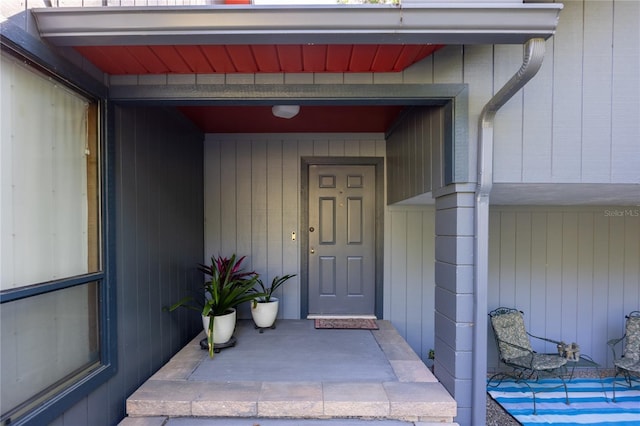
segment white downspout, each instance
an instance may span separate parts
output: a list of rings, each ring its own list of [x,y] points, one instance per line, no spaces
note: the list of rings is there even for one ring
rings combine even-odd
[[[543,62],[545,51],[545,40],[538,38],[528,41],[524,46],[523,62],[521,67],[515,75],[500,89],[484,107],[479,117],[478,151],[478,171],[475,206],[475,242],[474,317],[473,358],[472,425],[481,425],[486,424],[486,398],[488,305],[487,300],[488,274],[489,207],[489,198],[493,182],[493,131],[494,119],[497,111],[537,73]]]

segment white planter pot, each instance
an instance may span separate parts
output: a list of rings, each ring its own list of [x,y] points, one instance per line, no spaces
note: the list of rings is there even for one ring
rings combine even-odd
[[[278,312],[279,301],[277,298],[271,297],[270,302],[259,302],[255,304],[255,308],[253,302],[251,305],[251,312],[253,320],[257,327],[262,328],[267,328],[272,326],[275,322]]]
[[[236,311],[234,308],[231,313],[214,317],[214,326],[213,344],[220,344],[228,342],[231,338],[234,332],[236,323]],[[209,325],[210,317],[206,316],[202,316],[203,327],[206,335]]]

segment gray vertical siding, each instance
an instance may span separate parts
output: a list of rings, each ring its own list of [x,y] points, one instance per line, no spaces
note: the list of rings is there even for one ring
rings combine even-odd
[[[205,145],[204,195],[205,211],[205,247],[203,255],[207,262],[211,256],[237,254],[247,256],[247,267],[260,273],[267,282],[277,275],[292,273],[298,275],[287,282],[281,291],[281,309],[279,315],[285,318],[299,318],[301,310],[300,299],[300,257],[299,238],[292,240],[292,231],[298,236],[304,231],[299,229],[300,195],[300,158],[310,156],[332,156],[385,157],[384,134],[373,133],[369,134],[297,134],[235,135],[207,134]],[[248,309],[241,309],[240,314],[246,316]]]
[[[183,309],[172,313],[162,312],[162,307],[173,303],[198,288],[201,278],[195,268],[200,259],[203,245],[202,170],[202,134],[197,131],[180,116],[167,110],[146,108],[118,108],[116,119],[117,248],[118,293],[118,341],[119,373],[116,377],[111,395],[116,394],[122,411],[124,399],[130,394],[201,329],[200,320],[194,313]]]
[[[547,50],[542,68],[536,77],[498,113],[495,131],[495,182],[640,183],[640,101],[640,52],[637,41],[640,37],[640,2],[623,0],[566,0],[561,15],[556,35],[547,41]],[[494,66],[494,90],[498,89],[508,74],[513,72],[521,61],[521,49],[514,47],[495,46],[492,53]],[[481,89],[475,81],[467,79],[472,93]],[[486,47],[465,47],[465,53]]]
[[[434,349],[434,307],[435,285],[434,281],[435,235],[435,206],[390,206],[387,210],[385,226],[385,254],[384,313],[385,319],[391,321],[405,339],[423,361],[427,362],[429,349]]]
[[[623,335],[624,315],[640,308],[640,208],[615,206],[582,208],[536,207],[497,207],[491,208],[490,221],[489,310],[501,306],[514,307],[524,312],[528,329],[533,334],[580,344],[582,353],[592,356],[599,363],[611,367],[611,354],[606,344],[608,340]],[[493,335],[489,335],[489,367],[495,369],[498,365]],[[549,345],[536,347],[537,351],[555,351],[554,347]]]
[[[387,138],[387,200],[389,204],[431,192],[435,183],[438,187],[440,183],[440,166],[442,162],[439,149],[442,145],[444,119],[443,114],[443,109],[439,107],[413,107],[402,118],[400,122],[390,133]]]
[[[201,330],[201,322],[196,313],[185,310],[170,313],[162,311],[163,306],[168,306],[199,287],[201,280],[196,268],[203,252],[203,217],[202,134],[181,116],[168,110],[153,108],[116,108],[115,118],[116,172],[116,227],[118,370],[116,376],[57,419],[55,425],[116,425],[125,415],[125,400],[134,391],[173,355]]]
[[[284,273],[299,273],[300,257],[299,239],[291,241],[291,232],[299,236],[304,230],[299,229],[300,201],[300,157],[325,156],[385,157],[384,134],[303,134],[235,135],[207,134],[205,144],[205,258],[219,254],[228,255],[234,252],[248,256],[248,266],[270,279]],[[394,324],[416,352],[426,361],[434,343],[434,231],[435,211],[433,206],[391,206],[385,208],[384,317]],[[285,318],[300,318],[301,291],[299,277],[294,277],[282,288],[280,317]],[[240,312],[245,316],[249,313],[245,309]]]
[[[545,59],[538,74],[498,112],[494,129],[495,155],[494,182],[551,183],[640,183],[640,101],[640,50],[636,41],[640,38],[640,2],[625,0],[566,0],[555,36],[547,40]],[[483,106],[522,64],[522,46],[499,46],[467,45],[463,46],[448,46],[403,72],[403,83],[466,83],[469,88],[469,167],[471,178],[475,176],[475,146],[478,118]]]

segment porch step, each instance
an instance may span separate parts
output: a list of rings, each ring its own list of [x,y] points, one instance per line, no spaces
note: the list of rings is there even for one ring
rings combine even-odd
[[[380,383],[255,383],[181,382],[158,380],[149,380],[127,400],[127,412],[129,416],[214,417],[304,418],[311,419],[344,418],[369,418],[411,421],[451,422],[456,412],[455,403],[439,383],[402,383],[398,382]]]
[[[448,426],[459,426],[456,423],[407,422],[396,420],[388,420],[372,419],[368,420],[350,419],[329,419],[325,420],[311,419],[272,419],[250,418],[239,419],[237,418],[204,418],[182,417],[174,418],[155,416],[157,417],[126,417],[118,426]]]
[[[378,321],[379,330],[368,331],[336,330],[315,330],[308,320],[290,320],[278,322],[278,328],[268,333],[281,333],[278,341],[274,335],[258,334],[246,325],[240,325],[239,346],[222,351],[215,360],[209,360],[207,352],[200,349],[198,336],[128,398],[126,403],[128,422],[146,419],[182,418],[181,422],[217,419],[215,424],[272,426],[291,424],[332,425],[331,419],[348,419],[382,426],[401,425],[453,424],[457,404],[388,321]],[[280,342],[271,355],[260,355],[266,358],[281,360],[278,381],[259,376],[261,368],[256,365],[255,349],[249,339],[260,339],[265,345]],[[301,343],[323,352],[312,360],[294,356],[293,351],[303,351]],[[247,364],[256,368],[243,377],[240,371],[247,371]],[[221,419],[243,420],[239,423],[224,423]],[[327,370],[326,374],[309,373],[309,369],[321,371]],[[231,376],[225,376],[225,366],[230,370]],[[326,344],[327,337],[331,337],[332,347]],[[356,351],[348,345],[358,342]],[[332,360],[331,356],[339,356],[339,361]],[[305,359],[296,364],[295,359]],[[139,423],[123,423],[128,426]],[[183,423],[190,426],[199,423]]]

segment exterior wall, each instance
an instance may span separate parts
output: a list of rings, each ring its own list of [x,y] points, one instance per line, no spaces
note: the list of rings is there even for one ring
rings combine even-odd
[[[167,110],[148,108],[116,108],[115,117],[116,231],[118,371],[114,378],[90,394],[53,423],[57,425],[116,425],[125,415],[125,399],[202,329],[200,318],[191,311],[179,310],[172,313],[163,312],[162,308],[175,302],[197,288],[202,278],[196,268],[203,250],[202,161],[202,135],[180,116]]]
[[[495,169],[494,178],[495,182],[558,183],[640,183],[640,101],[640,52],[637,41],[640,37],[640,2],[615,0],[566,0],[555,36],[548,40],[545,60],[537,76],[498,113],[495,130]],[[519,47],[494,46],[493,52],[495,66],[492,71],[490,62],[479,68],[475,68],[474,76],[485,68],[493,78],[489,83],[498,89],[511,75],[521,60],[522,53]],[[468,81],[472,92],[483,89],[473,81]]]
[[[621,337],[624,332],[624,315],[640,308],[640,207],[515,207],[495,206],[490,211],[489,284],[489,310],[501,306],[514,307],[524,312],[528,331],[536,335],[580,344],[582,353],[590,356],[603,366],[612,367],[611,352],[605,343],[611,338]],[[489,334],[489,369],[496,369],[498,365],[494,336]],[[539,351],[554,352],[555,348],[548,344],[533,348]]]
[[[203,255],[206,262],[214,255],[247,255],[247,268],[255,270],[269,282],[274,276],[291,273],[298,274],[282,287],[280,315],[284,318],[300,318],[300,238],[292,240],[292,231],[300,236],[300,180],[301,156],[352,156],[385,157],[384,135],[377,133],[366,134],[247,134],[243,135],[207,134],[205,142],[205,249]],[[238,313],[247,317],[247,308]]]
[[[386,213],[385,230],[384,295],[384,318],[390,321],[398,331],[425,363],[429,364],[433,361],[428,360],[429,349],[435,349],[435,319],[434,315],[435,303],[435,211],[434,206],[389,206]]]
[[[565,0],[556,36],[548,40],[545,62],[537,76],[498,112],[494,131],[496,183],[640,183],[639,106],[640,55],[637,49],[639,2],[619,0]],[[625,218],[623,231],[614,217],[608,217],[609,224],[594,227],[591,233],[577,223],[603,220],[599,213],[588,214],[585,208],[567,216],[556,211],[546,213],[544,234],[517,227],[507,239],[507,214],[495,223],[496,208],[492,220],[491,277],[496,278],[495,259],[501,259],[496,283],[489,296],[490,308],[511,303],[525,311],[533,332],[546,331],[561,319],[562,333],[588,347],[583,351],[603,360],[604,354],[598,342],[618,334],[624,313],[638,306],[637,284],[637,248],[625,238],[628,221],[637,236],[637,225]],[[299,216],[289,214],[290,203],[299,203],[298,195],[291,192],[293,172],[299,185],[299,156],[304,155],[357,155],[362,144],[344,143],[308,136],[305,143],[267,136],[219,152],[221,160],[211,161],[211,142],[209,134],[206,157],[207,183],[211,173],[224,169],[226,179],[218,184],[219,199],[235,201],[219,206],[220,217],[211,224],[207,215],[205,249],[197,251],[197,260],[223,250],[251,251],[255,267],[269,267],[269,273],[285,272],[299,263],[299,250],[291,248],[290,231]],[[448,46],[401,73],[377,74],[246,74],[191,76],[199,81],[227,84],[369,84],[402,83],[469,84],[469,171],[475,177],[475,146],[478,116],[484,104],[513,74],[522,62],[522,46]],[[385,312],[424,358],[425,346],[432,346],[427,334],[419,345],[415,332],[417,318],[431,318],[432,309],[423,296],[432,290],[415,286],[419,276],[428,285],[428,260],[418,266],[417,255],[410,261],[395,254],[398,248],[413,249],[419,246],[411,226],[429,216],[429,208],[392,207],[387,208],[385,227],[400,223],[385,233]],[[81,418],[87,410],[97,417],[108,418],[106,405],[122,413],[121,398],[135,387],[121,371],[114,381],[91,395],[69,413],[69,419]],[[128,366],[128,373],[140,379],[164,361],[136,339],[145,335],[126,326],[135,319],[123,317],[120,324],[120,358],[123,366],[128,354],[143,367]],[[552,240],[562,235],[562,253],[556,254],[531,249],[530,270],[545,279],[545,310],[533,312],[540,296],[534,279],[527,285],[527,256],[515,258],[513,247],[526,251],[527,237],[533,245],[542,234],[545,248],[557,250],[558,244]],[[151,310],[134,290],[121,283],[120,314]],[[594,318],[591,337],[586,335],[583,305],[575,301],[589,296],[592,304],[606,296],[608,303]],[[273,190],[268,181],[256,182],[270,198],[255,190],[249,199],[244,192],[251,183],[244,176],[245,170],[273,177],[287,190]],[[182,84],[186,79],[175,76],[113,76],[110,82]],[[284,315],[294,317],[299,313],[297,286],[291,282],[286,289]],[[593,278],[589,276],[585,251],[574,251],[593,235]],[[423,292],[422,312],[409,312],[419,291]],[[531,210],[513,217],[532,216],[531,229],[544,229],[533,221],[540,212]],[[249,224],[259,237],[256,241],[238,230]],[[430,241],[422,241],[422,259],[429,259]],[[242,203],[249,203],[260,218],[248,217]],[[123,276],[149,273],[141,268],[137,271],[128,268]],[[375,155],[384,155],[384,145],[376,141]],[[398,268],[404,261],[408,266],[405,278]],[[552,261],[553,268],[541,263],[542,257]],[[210,188],[206,188],[205,203],[210,203]],[[272,212],[269,206],[275,201],[281,205]],[[495,232],[500,232],[497,257]],[[158,209],[140,210],[152,216]],[[153,233],[137,236],[142,242]],[[509,256],[514,256],[515,266],[509,266]],[[277,238],[268,238],[274,228]],[[586,281],[587,292],[579,292]],[[24,26],[32,25],[26,16]],[[290,264],[289,253],[296,261]]]
[[[304,156],[324,156],[385,157],[385,135],[375,134],[303,134],[237,135],[207,134],[205,145],[205,260],[216,254],[229,255],[234,252],[248,257],[250,268],[267,275],[267,279],[286,273],[300,273],[300,248],[297,240],[291,241],[291,232],[300,235],[300,158]],[[426,361],[429,349],[433,348],[433,302],[434,206],[394,206],[385,208],[384,317],[394,324],[416,352]],[[282,289],[280,315],[284,318],[300,318],[300,276],[295,276]],[[246,309],[239,312],[243,315],[249,314]]]
[[[621,34],[637,34],[638,3],[622,1],[594,1],[568,0],[562,13],[556,37],[547,40],[546,58],[539,73],[498,112],[494,129],[495,155],[494,181],[498,183],[640,183],[640,153],[638,119],[638,50],[631,40],[638,39]],[[408,84],[468,84],[469,177],[474,180],[476,172],[477,121],[483,106],[521,66],[522,46],[468,46],[448,46],[401,73],[377,74],[241,74],[194,76],[195,80],[216,84]],[[436,349],[436,374],[456,397],[462,412],[456,420],[463,424],[469,424],[468,396],[463,389],[469,374],[469,361],[464,359],[471,337],[463,332],[466,319],[448,314],[456,309],[443,305],[442,312],[448,312],[434,321],[439,340],[434,340],[435,347],[440,340],[448,366],[440,368]],[[407,299],[417,291],[396,267],[406,260],[394,256],[395,248],[415,246],[409,235],[392,230],[385,233],[385,315],[392,316],[394,325],[405,333],[413,331],[412,318],[429,318],[433,315],[428,304],[422,303],[422,313],[409,312],[410,304],[402,301],[407,289]],[[551,325],[558,310],[575,319],[578,314],[569,308],[575,301],[560,290],[555,309],[539,314]],[[153,78],[125,76],[112,78],[112,82],[118,84],[154,83],[183,84],[185,80],[159,76]],[[453,289],[442,285],[443,303],[468,296],[464,283],[460,280]],[[550,286],[563,280],[562,270],[550,270],[547,275]],[[607,307],[607,318],[618,318],[624,315],[613,305]],[[425,358],[424,346],[414,341],[411,346]],[[596,335],[589,342],[581,338],[586,346],[598,346]],[[490,293],[489,307],[497,306],[495,293]],[[594,292],[603,292],[599,282],[594,282]],[[606,265],[601,265],[593,273],[602,275]],[[606,289],[617,295],[620,289],[614,286]],[[417,273],[419,269],[407,269],[407,276]],[[612,323],[612,335],[620,327]],[[299,312],[297,307],[289,308],[289,312]],[[387,281],[392,276],[401,283]],[[399,211],[408,217],[411,211]],[[449,359],[446,351],[456,357]],[[422,292],[432,292],[426,286]],[[428,336],[422,342],[431,343]]]
[[[401,121],[389,134],[387,140],[387,175],[388,179],[387,196],[388,203],[392,204],[399,201],[429,193],[442,186],[441,155],[441,148],[444,135],[444,109],[437,107],[420,107],[412,109],[403,117]]]
[[[567,0],[561,13],[557,34],[546,42],[545,60],[539,73],[498,112],[494,130],[495,158],[494,182],[499,183],[640,183],[640,131],[638,94],[640,90],[640,53],[635,42],[640,36],[638,21],[640,2],[621,0]],[[169,76],[111,76],[111,84],[183,84],[194,81],[216,84],[397,84],[408,83],[439,84],[467,84],[469,88],[468,130],[470,152],[467,158],[470,179],[474,181],[476,174],[475,145],[479,115],[484,105],[518,69],[522,62],[522,47],[515,45],[454,45],[443,48],[401,73],[362,73],[226,74],[187,76],[187,80]]]

